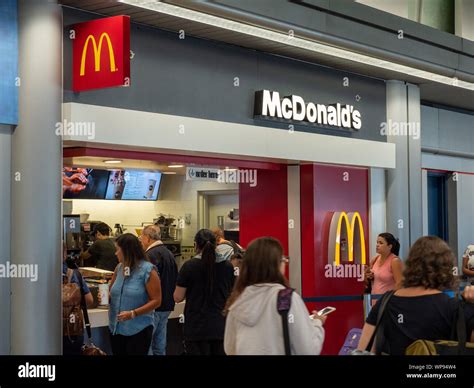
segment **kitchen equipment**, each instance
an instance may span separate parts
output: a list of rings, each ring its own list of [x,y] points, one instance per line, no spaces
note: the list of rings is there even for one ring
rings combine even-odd
[[[115,230],[114,235],[116,237],[118,237],[123,234],[125,229],[124,230],[123,225],[119,224],[115,224],[114,226]]]
[[[164,240],[163,243],[173,254],[176,257],[174,258],[181,256],[181,243],[180,241],[172,240],[167,240],[169,241]]]
[[[85,223],[89,220],[90,214],[86,213],[82,213],[81,215],[80,213],[80,223]]]

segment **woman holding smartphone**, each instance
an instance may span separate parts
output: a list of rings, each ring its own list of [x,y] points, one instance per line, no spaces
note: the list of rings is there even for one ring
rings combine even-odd
[[[262,237],[251,242],[244,256],[240,269],[240,273],[225,309],[227,317],[225,331],[224,345],[226,354],[231,355],[285,355],[285,349],[282,319],[277,309],[277,301],[280,291],[288,288],[288,282],[284,275],[287,260],[283,255],[283,249],[278,240],[270,237]],[[294,291],[291,296],[288,314],[289,322],[288,326],[290,347],[290,354],[295,355],[320,355],[324,339],[324,333],[323,324],[326,318],[313,311],[313,320],[310,316],[302,298]]]

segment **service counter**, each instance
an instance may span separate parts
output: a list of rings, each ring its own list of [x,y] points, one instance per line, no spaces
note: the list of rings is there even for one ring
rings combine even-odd
[[[91,323],[93,342],[108,354],[112,354],[110,343],[110,337],[108,327],[109,323],[108,308],[96,308],[92,309],[88,309],[89,318]],[[167,355],[179,355],[183,354],[183,334],[182,336],[183,323],[182,319],[179,319],[184,313],[185,302],[176,303],[174,311],[170,313],[167,329]]]
[[[109,312],[108,308],[95,308],[93,309],[88,309],[88,311],[90,322],[92,328],[108,327],[109,323],[109,318],[108,314]],[[170,313],[169,319],[178,319],[182,313],[184,315],[184,308],[185,302],[176,303],[174,311]]]

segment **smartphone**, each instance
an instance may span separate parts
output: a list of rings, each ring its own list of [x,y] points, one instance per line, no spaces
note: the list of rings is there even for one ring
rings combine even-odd
[[[317,312],[318,315],[320,316],[324,316],[329,314],[335,311],[337,309],[334,307],[328,306]]]

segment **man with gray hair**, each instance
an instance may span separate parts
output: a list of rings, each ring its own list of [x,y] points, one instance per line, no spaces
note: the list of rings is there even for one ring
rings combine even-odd
[[[154,311],[154,329],[151,350],[152,355],[166,355],[166,341],[168,319],[170,314],[174,309],[175,304],[173,296],[176,284],[178,271],[177,264],[173,254],[161,241],[161,231],[159,226],[155,225],[148,225],[143,230],[141,236],[141,242],[150,262],[156,266],[161,280],[162,296],[162,302],[159,308]]]

